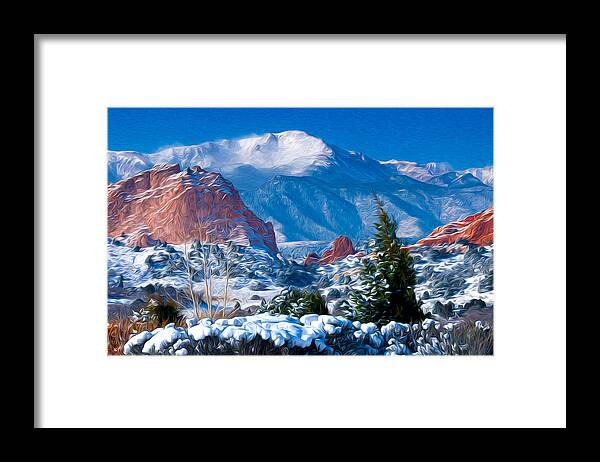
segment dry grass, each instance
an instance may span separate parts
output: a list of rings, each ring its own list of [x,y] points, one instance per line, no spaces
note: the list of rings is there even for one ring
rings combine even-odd
[[[487,329],[478,328],[474,320],[463,320],[462,322],[456,323],[454,328],[448,332],[444,330],[438,330],[432,327],[426,330],[422,329],[422,323],[419,324],[419,329],[415,332],[411,330],[408,346],[415,352],[418,348],[416,338],[420,337],[424,338],[427,343],[432,344],[435,339],[441,351],[436,354],[457,355],[493,355],[493,327],[492,325]]]
[[[493,355],[493,346],[494,342],[493,331],[493,325],[488,329],[482,329],[475,326],[475,321],[467,321],[454,332],[453,339],[455,344],[458,344],[460,349],[465,351],[459,354],[476,355]]]
[[[146,330],[151,331],[159,327],[163,327],[168,323],[166,322],[161,325],[157,320],[151,320],[147,322],[134,322],[128,316],[121,315],[109,321],[107,327],[107,355],[123,355],[123,350],[127,341],[135,334]],[[174,324],[179,327],[186,327],[185,320],[181,319]]]
[[[164,327],[169,321],[161,323],[156,320],[150,320],[147,322],[135,322],[125,315],[121,314],[115,318],[110,320],[107,325],[107,351],[108,355],[123,355],[124,346],[131,337],[131,336],[144,331],[151,331],[159,327]],[[229,309],[223,312],[222,308],[210,310],[209,312],[200,309],[200,319],[209,318],[215,320],[221,318],[228,319],[245,314],[240,309],[236,308]],[[187,328],[184,317],[175,322],[175,326]]]

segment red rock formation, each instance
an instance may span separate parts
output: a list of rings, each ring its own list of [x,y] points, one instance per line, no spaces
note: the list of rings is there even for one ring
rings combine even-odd
[[[452,222],[437,228],[427,237],[418,241],[415,245],[410,247],[430,246],[455,243],[460,240],[466,241],[472,244],[481,245],[488,245],[493,244],[493,206],[483,211],[467,217],[461,220]]]
[[[333,241],[331,248],[325,251],[322,258],[319,258],[319,255],[313,252],[308,255],[305,260],[304,265],[307,265],[315,263],[322,264],[329,264],[353,254],[355,252],[351,239],[345,236],[340,236]]]
[[[322,258],[319,261],[320,264],[328,264],[338,260],[342,259],[355,252],[352,241],[348,237],[344,236],[340,236],[334,240],[331,248],[325,251]]]
[[[307,266],[311,264],[315,264],[319,262],[319,258],[320,258],[318,254],[314,252],[312,252],[308,254],[304,261],[304,265]]]
[[[189,242],[200,238],[203,242],[222,243],[230,240],[239,244],[263,247],[277,253],[275,234],[271,223],[262,221],[244,205],[239,194],[232,184],[218,173],[208,172],[198,167],[188,168],[182,172],[178,164],[159,164],[128,179],[109,185],[108,190],[108,236],[119,237],[123,232],[128,237],[123,241],[130,246],[143,246],[152,245],[159,240],[177,244]]]

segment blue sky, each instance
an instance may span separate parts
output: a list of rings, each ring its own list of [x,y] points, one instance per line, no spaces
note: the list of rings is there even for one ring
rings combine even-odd
[[[457,169],[493,165],[493,108],[214,108],[108,108],[108,150],[131,150],[150,153],[168,146],[197,144],[207,141],[289,130],[301,130],[343,148],[359,151],[370,157],[382,160],[392,159],[432,162],[447,161]]]

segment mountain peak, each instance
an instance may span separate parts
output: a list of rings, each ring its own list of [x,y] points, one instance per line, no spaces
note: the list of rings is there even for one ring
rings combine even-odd
[[[289,130],[280,132],[271,132],[238,139],[211,141],[196,145],[172,147],[151,154],[129,153],[109,151],[109,181],[114,182],[151,168],[158,163],[180,164],[182,168],[198,166],[207,171],[218,172],[234,183],[241,191],[255,189],[275,175],[281,175],[299,177],[316,175],[326,182],[353,181],[364,183],[381,181],[388,177],[386,169],[376,161],[362,154],[330,145],[321,139],[301,130]]]
[[[309,155],[311,154],[332,155],[332,149],[324,140],[300,130],[290,130],[281,132],[267,133],[262,135],[257,138],[246,138],[252,143],[256,143],[257,147],[265,145],[274,148],[278,151],[285,150],[292,148],[297,152],[305,152]]]
[[[302,130],[288,130],[280,132],[270,133],[270,135],[274,135],[280,137],[308,137],[318,139],[320,139],[314,136],[313,136]]]

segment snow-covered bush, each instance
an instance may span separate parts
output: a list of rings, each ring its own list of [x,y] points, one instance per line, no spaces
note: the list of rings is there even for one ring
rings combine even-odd
[[[289,315],[264,313],[257,315],[213,321],[209,319],[187,320],[187,329],[173,324],[140,333],[131,337],[124,347],[124,354],[135,355],[314,355],[322,354],[345,355],[485,355],[493,354],[493,328],[481,322],[459,321],[452,323],[444,323],[430,319],[414,324],[391,322],[379,328],[373,323],[362,323],[339,316],[308,314],[299,318]]]
[[[175,301],[155,294],[150,296],[144,313],[150,320],[155,320],[160,324],[175,322],[183,317],[182,311]]]

